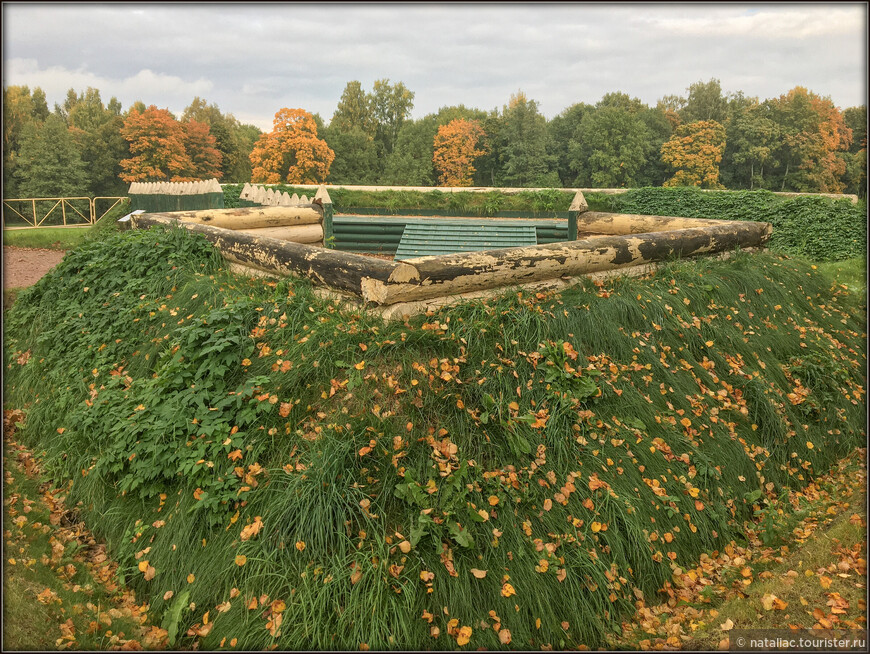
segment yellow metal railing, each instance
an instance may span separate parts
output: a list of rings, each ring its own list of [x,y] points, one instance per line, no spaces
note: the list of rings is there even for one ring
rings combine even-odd
[[[2,215],[3,228],[12,227],[28,228],[49,227],[68,227],[93,225],[123,201],[127,199],[126,197],[68,197],[66,198],[42,198],[4,199]],[[112,202],[104,211],[99,205],[104,205],[108,201]],[[7,222],[14,223],[7,226]],[[9,220],[6,219],[9,211]]]

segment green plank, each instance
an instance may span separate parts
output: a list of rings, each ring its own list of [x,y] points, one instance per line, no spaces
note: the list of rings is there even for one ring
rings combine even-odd
[[[401,260],[415,257],[478,251],[525,246],[538,244],[535,226],[473,223],[469,221],[433,222],[428,221],[424,223],[414,221],[406,225],[394,259]]]

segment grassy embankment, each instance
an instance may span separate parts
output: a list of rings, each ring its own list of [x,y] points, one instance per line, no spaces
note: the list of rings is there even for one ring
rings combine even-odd
[[[21,296],[7,319],[7,400],[27,413],[20,437],[56,480],[70,480],[69,500],[106,541],[124,582],[149,601],[152,615],[174,645],[301,648],[573,647],[602,645],[636,609],[637,593],[652,598],[681,568],[696,565],[702,553],[744,546],[765,524],[757,512],[788,488],[800,489],[864,441],[864,306],[805,263],[766,255],[670,264],[649,278],[586,284],[563,294],[513,294],[389,326],[318,300],[304,281],[243,280],[224,273],[210,248],[183,232],[142,232],[110,236],[72,251],[55,271]]]

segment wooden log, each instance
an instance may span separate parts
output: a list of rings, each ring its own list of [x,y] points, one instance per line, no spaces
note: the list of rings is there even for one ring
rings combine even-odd
[[[448,255],[431,256],[408,259],[403,262],[416,269],[419,279],[401,283],[391,283],[371,292],[383,304],[414,301],[560,277],[578,275],[659,261],[674,257],[687,257],[730,250],[740,247],[760,247],[768,240],[772,230],[768,223],[728,221],[713,221],[717,224],[704,227],[628,236],[603,236],[570,242]]]
[[[312,224],[308,225],[303,225],[280,227],[270,227],[254,229],[232,230],[237,232],[251,234],[255,236],[267,236],[276,239],[299,243],[312,244],[323,244],[324,235],[324,231],[322,226],[318,224]]]
[[[697,227],[701,228],[713,225],[720,225],[726,222],[735,222],[716,219],[702,219],[667,216],[595,212],[587,211],[578,215],[577,220],[578,231],[612,235],[621,235],[660,232]]]
[[[309,278],[316,284],[322,284],[360,297],[366,301],[377,301],[381,288],[391,284],[407,282],[415,278],[416,270],[404,264],[298,243],[294,243],[264,236],[258,236],[203,224],[179,220],[172,215],[150,214],[141,214],[130,217],[134,228],[147,228],[151,226],[177,226],[202,235],[214,245],[228,261],[248,266],[269,273],[283,275],[292,274]]]
[[[290,207],[251,207],[245,208],[171,212],[171,218],[176,218],[185,222],[198,223],[235,230],[298,225],[316,224],[322,222],[322,209],[317,205],[306,205]]]

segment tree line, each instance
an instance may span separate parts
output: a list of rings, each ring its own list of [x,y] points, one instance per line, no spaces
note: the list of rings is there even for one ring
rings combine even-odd
[[[719,80],[699,81],[686,89],[686,96],[666,95],[652,107],[622,92],[608,93],[594,104],[575,103],[548,121],[540,112],[538,103],[519,90],[502,107],[489,110],[450,105],[414,121],[411,117],[415,94],[402,83],[383,79],[366,91],[358,81],[348,82],[329,122],[301,108],[280,108],[269,133],[243,123],[197,96],[178,118],[167,110],[137,102],[124,113],[115,97],[104,105],[97,90],[69,91],[63,104],[49,111],[43,90],[17,86],[4,88],[4,197],[53,197],[75,195],[122,195],[131,181],[179,181],[215,177],[224,182],[371,184],[425,186],[599,187],[604,188],[667,186],[866,194],[866,106],[838,109],[830,99],[799,86],[776,98],[764,99],[723,91]]]

